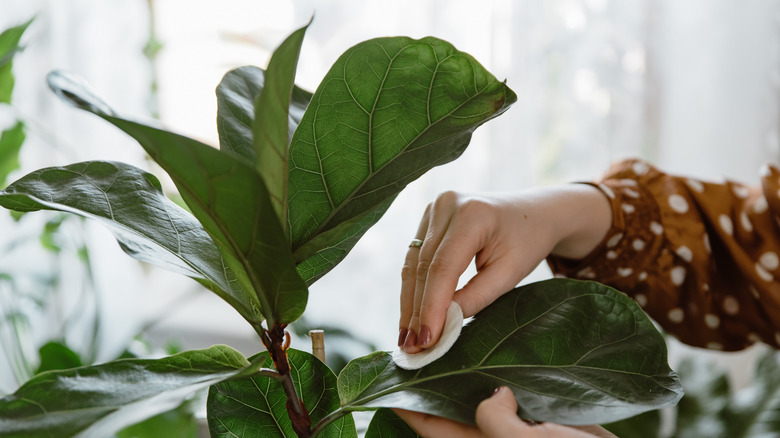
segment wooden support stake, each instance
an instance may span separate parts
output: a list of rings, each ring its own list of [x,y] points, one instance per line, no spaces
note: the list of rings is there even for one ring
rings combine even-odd
[[[312,346],[312,354],[319,359],[324,363],[325,361],[324,330],[310,330],[309,334],[311,338]]]

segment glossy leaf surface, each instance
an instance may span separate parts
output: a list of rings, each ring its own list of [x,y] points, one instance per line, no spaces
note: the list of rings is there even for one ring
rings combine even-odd
[[[285,406],[287,399],[281,382],[272,378],[260,376],[226,381],[210,388],[208,400],[208,420],[212,437],[236,437],[251,438],[296,437]],[[336,386],[336,377],[330,369],[311,354],[289,348],[288,357],[290,362],[292,378],[296,386],[296,390],[309,412],[314,425],[328,414],[339,407],[339,398]],[[316,436],[320,437],[358,437],[351,414],[340,418],[330,424]],[[273,362],[265,351],[258,356],[265,359],[259,363],[261,367],[273,367]]]
[[[612,422],[650,410],[676,403],[682,394],[678,379],[666,363],[666,344],[651,322],[635,302],[620,292],[594,282],[555,279],[529,285],[510,291],[480,313],[463,330],[457,343],[445,356],[420,370],[408,371],[395,367],[389,354],[380,352],[352,361],[339,375],[338,385],[344,411],[361,410],[380,407],[396,407],[438,415],[466,423],[472,423],[478,403],[489,396],[494,388],[503,385],[512,387],[523,417],[574,425]]]
[[[300,263],[312,257],[325,258],[327,263],[310,263],[326,270],[336,265],[348,250],[345,240],[355,241],[382,215],[371,213],[387,207],[387,203],[409,183],[431,168],[457,158],[466,147],[475,128],[506,110],[517,98],[504,83],[498,81],[469,55],[458,51],[448,43],[434,38],[414,39],[398,37],[375,39],[361,43],[346,51],[335,63],[315,93],[290,144],[290,175],[289,209],[290,231],[296,261]],[[328,250],[340,244],[343,249],[335,253]],[[308,278],[318,278],[322,272],[304,275]]]
[[[75,78],[61,71],[49,74],[49,84],[58,94],[80,108],[95,113],[135,138],[155,161],[168,172],[189,207],[218,245],[224,255],[228,265],[248,290],[253,290],[260,304],[260,310],[256,312],[268,319],[269,324],[293,322],[303,313],[308,296],[308,291],[304,282],[297,273],[288,242],[273,208],[267,189],[260,175],[242,160],[187,137],[118,117],[110,108]]]
[[[98,365],[44,373],[27,382],[14,393],[0,400],[0,429],[5,437],[68,437],[73,436],[102,438],[110,436],[125,427],[175,408],[196,391],[240,374],[250,364],[241,354],[226,346],[215,346],[205,350],[190,351],[157,360],[125,359]]]
[[[253,165],[257,161],[253,141],[252,125],[255,118],[255,103],[263,89],[265,85],[265,71],[255,66],[244,66],[229,71],[222,79],[216,90],[217,101],[218,105],[217,124],[220,142],[220,149],[245,160],[248,164]],[[296,86],[293,89],[288,114],[288,131],[290,138],[298,125],[313,94]]]
[[[135,258],[194,278],[219,295],[235,308],[249,321],[262,322],[262,317],[255,312],[254,298],[244,289],[226,266],[218,249],[208,234],[194,217],[165,197],[158,180],[155,176],[128,164],[113,162],[93,161],[37,170],[18,180],[0,193],[0,206],[22,212],[44,209],[64,211],[97,220],[112,232],[125,252]]]
[[[419,438],[419,435],[389,408],[380,408],[374,415],[366,432],[365,438]]]
[[[265,78],[265,86],[255,103],[255,118],[252,126],[257,170],[264,180],[268,188],[272,203],[284,229],[287,229],[288,163],[288,147],[290,139],[290,133],[288,129],[289,110],[300,50],[308,24],[289,35],[274,52],[267,67]]]

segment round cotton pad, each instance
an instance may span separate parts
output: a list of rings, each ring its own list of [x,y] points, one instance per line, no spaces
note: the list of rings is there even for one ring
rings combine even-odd
[[[458,304],[453,301],[450,305],[447,312],[443,330],[439,340],[434,346],[414,354],[409,354],[398,348],[393,352],[392,356],[396,365],[404,369],[412,370],[420,368],[440,358],[450,349],[457,339],[462,329],[464,319],[462,310]]]

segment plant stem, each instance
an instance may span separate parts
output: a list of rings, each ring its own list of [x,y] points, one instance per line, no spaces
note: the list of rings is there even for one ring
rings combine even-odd
[[[276,369],[282,378],[282,385],[287,396],[287,400],[286,407],[295,432],[299,438],[307,438],[311,437],[311,419],[308,411],[296,392],[295,385],[291,376],[289,363],[286,350],[289,345],[289,336],[285,331],[286,324],[274,324],[270,329],[263,331],[262,340],[270,355],[274,363]]]

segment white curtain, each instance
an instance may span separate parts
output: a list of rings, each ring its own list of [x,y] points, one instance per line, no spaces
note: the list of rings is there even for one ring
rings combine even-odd
[[[297,81],[312,91],[339,54],[358,41],[387,35],[437,36],[470,53],[518,94],[518,102],[504,115],[479,129],[464,157],[424,176],[405,191],[378,225],[368,233],[343,263],[313,287],[306,315],[315,321],[344,326],[388,349],[395,344],[401,261],[426,203],[442,190],[504,191],[539,185],[591,179],[602,173],[613,160],[628,156],[641,156],[670,171],[708,178],[725,176],[756,184],[759,165],[779,159],[780,4],[771,0],[730,1],[614,0],[483,0],[378,1],[248,0],[132,0],[24,1],[0,0],[2,26],[18,23],[36,12],[38,17],[28,36],[29,49],[18,57],[18,111],[34,120],[29,147],[23,156],[25,170],[87,159],[112,159],[144,164],[140,148],[109,126],[55,101],[42,83],[45,72],[53,68],[66,68],[85,76],[107,101],[124,112],[148,117],[155,112],[173,130],[216,144],[214,88],[227,69],[244,64],[265,65],[270,52],[286,34],[315,16],[305,40]],[[142,270],[120,252],[106,232],[97,231],[107,256],[95,270],[111,274],[100,276],[109,314],[128,325],[167,305],[172,289],[193,288],[193,282],[147,269]],[[255,342],[252,334],[229,307],[208,295],[199,295],[161,325],[158,336],[184,336],[186,348],[215,342],[238,343],[250,354]],[[153,65],[141,52],[149,40],[149,4],[154,8],[155,30],[162,48]],[[542,268],[533,278],[548,276]]]

